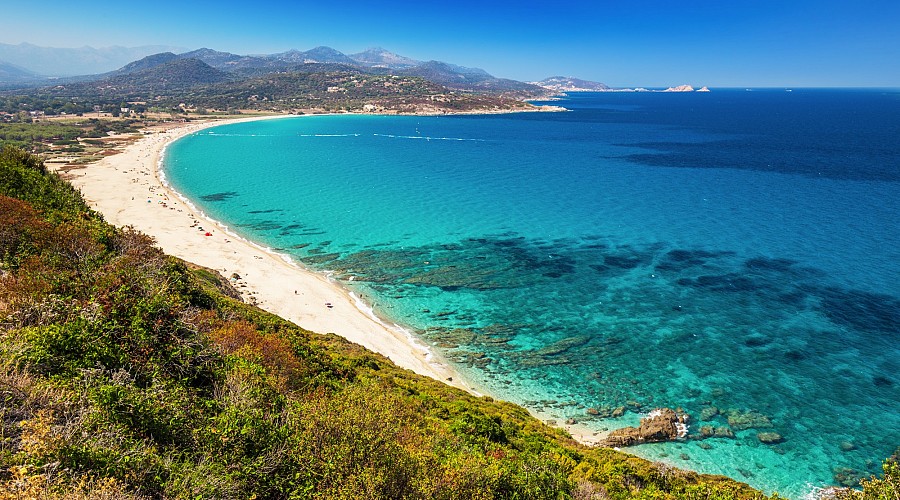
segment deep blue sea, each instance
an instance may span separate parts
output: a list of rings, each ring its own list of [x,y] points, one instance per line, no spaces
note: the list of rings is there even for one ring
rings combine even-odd
[[[822,486],[879,472],[881,462],[900,445],[900,91],[794,89],[693,93],[590,93],[573,95],[557,103],[571,112],[448,117],[312,116],[236,124],[207,129],[170,146],[164,167],[171,184],[209,215],[238,233],[332,276],[367,297],[381,315],[408,326],[488,393],[602,430],[629,425],[656,406],[682,407],[693,416],[688,441],[633,447],[630,452],[696,471],[724,474],[763,489],[799,498]],[[705,425],[735,436],[699,439]],[[761,444],[759,432],[780,433],[781,443]],[[623,418],[602,418],[621,406],[628,410]]]

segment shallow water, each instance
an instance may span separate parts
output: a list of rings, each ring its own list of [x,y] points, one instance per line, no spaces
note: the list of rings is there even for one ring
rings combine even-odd
[[[635,453],[698,471],[720,473],[795,497],[835,481],[835,473],[871,475],[900,443],[900,147],[900,97],[889,92],[797,90],[791,93],[722,91],[708,94],[582,94],[561,102],[573,112],[449,117],[320,116],[235,124],[201,131],[170,146],[165,167],[170,182],[210,215],[243,235],[334,275],[368,297],[379,313],[409,326],[492,394],[601,429],[621,426],[657,406],[683,406],[694,418],[690,435],[699,438],[701,426],[730,427],[736,436],[632,448]],[[587,407],[606,413],[622,405],[630,411],[624,419],[589,417]],[[759,443],[757,432],[777,431],[785,440],[775,445]]]

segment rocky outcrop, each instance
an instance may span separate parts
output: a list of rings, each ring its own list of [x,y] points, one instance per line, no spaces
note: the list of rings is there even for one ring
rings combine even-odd
[[[608,447],[624,447],[647,443],[670,441],[684,437],[687,433],[687,423],[689,419],[689,415],[667,408],[653,410],[647,417],[642,418],[638,427],[629,427],[613,430],[601,444]]]

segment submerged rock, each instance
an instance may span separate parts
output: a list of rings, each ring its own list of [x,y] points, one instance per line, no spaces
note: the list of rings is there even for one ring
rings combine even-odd
[[[853,443],[849,441],[842,441],[840,444],[840,449],[845,452],[855,450],[857,446]]]
[[[753,410],[744,412],[739,410],[729,410],[727,414],[728,425],[735,430],[744,430],[754,428],[760,429],[774,427],[769,417]]]
[[[704,408],[701,412],[700,417],[700,421],[707,421],[711,420],[716,417],[719,413],[719,409],[714,406]]]
[[[777,444],[783,442],[784,438],[779,434],[775,432],[762,432],[757,434],[757,437],[760,442],[766,444]]]
[[[638,427],[629,427],[613,430],[601,445],[611,447],[618,447],[631,446],[644,443],[663,442],[683,438],[686,434],[687,415],[683,413],[680,414],[669,408],[655,409],[647,417],[642,418]]]
[[[700,429],[700,436],[703,438],[733,438],[735,437],[733,432],[730,428],[726,427],[702,426]]]
[[[735,436],[732,430],[728,427],[721,426],[723,427],[717,427],[715,430],[714,436],[718,438],[726,438],[733,439]]]
[[[857,487],[860,483],[860,479],[865,476],[860,471],[846,467],[838,467],[833,470],[833,479],[842,486],[847,487]]]
[[[535,351],[534,354],[541,356],[557,356],[575,348],[580,347],[586,344],[591,340],[590,336],[585,335],[583,336],[571,337],[560,340]]]

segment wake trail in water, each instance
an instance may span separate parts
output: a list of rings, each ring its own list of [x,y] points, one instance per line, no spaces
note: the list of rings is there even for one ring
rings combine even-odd
[[[201,135],[217,137],[276,137],[275,135],[265,134],[233,134],[210,132],[204,133],[199,133],[195,135]]]
[[[418,136],[393,135],[391,134],[382,134],[374,133],[373,136],[380,137],[400,139],[432,140],[457,141],[483,142],[487,142],[483,139],[471,138],[438,137]]]
[[[362,134],[355,134],[298,134],[298,137],[310,138],[311,137],[358,137]]]

